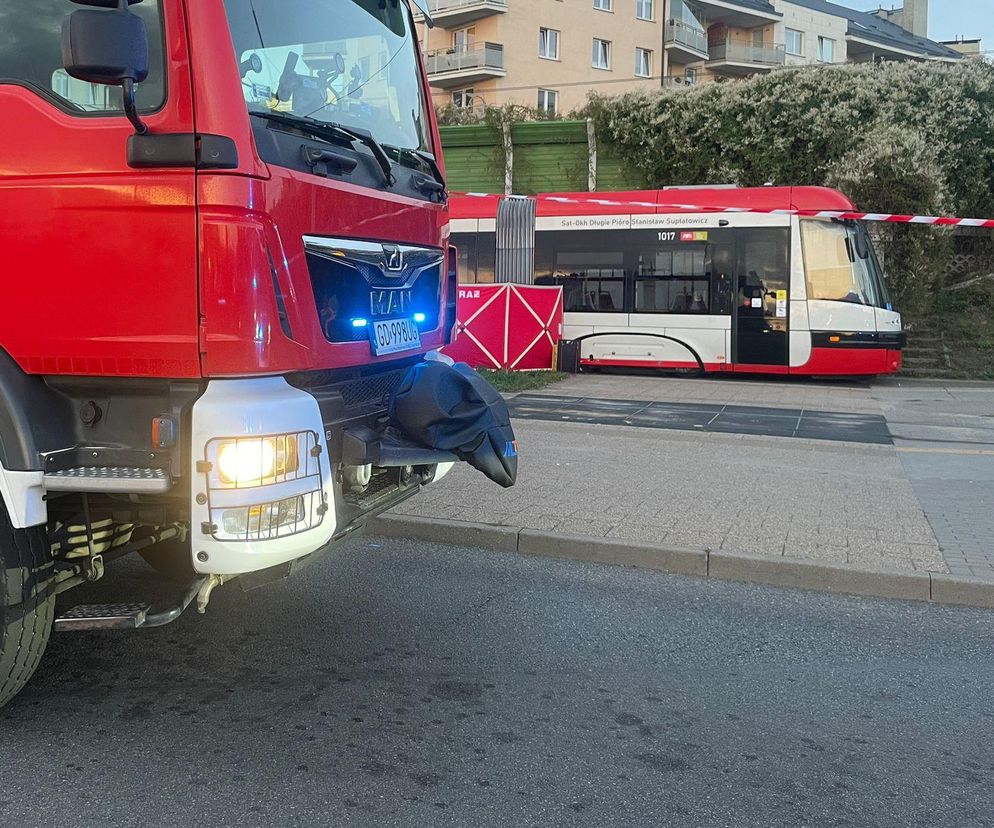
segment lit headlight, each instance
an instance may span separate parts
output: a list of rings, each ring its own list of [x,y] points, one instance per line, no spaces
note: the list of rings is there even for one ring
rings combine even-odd
[[[315,430],[303,430],[295,432],[241,437],[217,437],[207,441],[202,460],[197,462],[197,471],[203,474],[206,490],[196,495],[196,506],[206,506],[209,518],[201,521],[215,540],[263,541],[286,537],[313,529],[321,524],[329,508],[323,488],[323,460],[326,450]]]
[[[217,468],[220,479],[225,484],[242,486],[257,485],[283,477],[299,468],[299,459],[297,439],[295,435],[280,435],[263,438],[243,438],[221,441],[217,450]]]

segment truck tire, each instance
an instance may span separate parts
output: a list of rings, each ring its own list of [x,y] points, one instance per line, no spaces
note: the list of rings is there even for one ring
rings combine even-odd
[[[197,577],[191,558],[191,547],[189,539],[182,541],[175,538],[157,543],[139,553],[150,567],[163,576],[172,581],[183,583],[189,583]]]
[[[4,505],[0,501],[0,600],[0,620],[0,708],[12,699],[25,685],[37,669],[47,645],[53,627],[55,595],[30,598],[26,604],[16,607],[16,616],[7,602],[22,594],[24,578],[34,581],[32,592],[36,594],[46,587],[51,574],[52,557],[45,527],[14,529]]]

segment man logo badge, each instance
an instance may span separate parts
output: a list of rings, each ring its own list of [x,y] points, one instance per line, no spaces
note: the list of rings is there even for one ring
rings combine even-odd
[[[389,271],[395,272],[403,270],[404,262],[403,252],[401,248],[395,245],[383,245],[383,249],[386,269]]]
[[[413,291],[409,289],[402,289],[398,290],[374,290],[370,292],[370,311],[373,317],[386,317],[406,313],[413,304]]]

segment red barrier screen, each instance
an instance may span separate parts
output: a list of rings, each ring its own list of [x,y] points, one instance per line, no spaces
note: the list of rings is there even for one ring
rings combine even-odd
[[[542,287],[511,284],[468,284],[459,286],[457,298],[457,338],[443,350],[448,356],[476,367],[511,370],[548,370],[554,368],[555,348],[562,335],[563,314],[562,291],[561,287]]]

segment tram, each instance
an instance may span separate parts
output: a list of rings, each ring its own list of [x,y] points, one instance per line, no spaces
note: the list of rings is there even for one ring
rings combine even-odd
[[[485,282],[510,281],[563,287],[565,340],[577,343],[582,366],[653,368],[692,372],[727,372],[837,376],[890,374],[899,371],[906,338],[900,314],[893,307],[878,257],[865,227],[860,222],[795,215],[819,211],[854,211],[854,205],[842,194],[824,187],[690,187],[631,192],[543,194],[533,200],[462,194],[451,199],[451,242],[458,248],[461,282]],[[500,273],[501,262],[518,263],[511,273]],[[525,209],[506,209],[513,200],[523,202]]]

